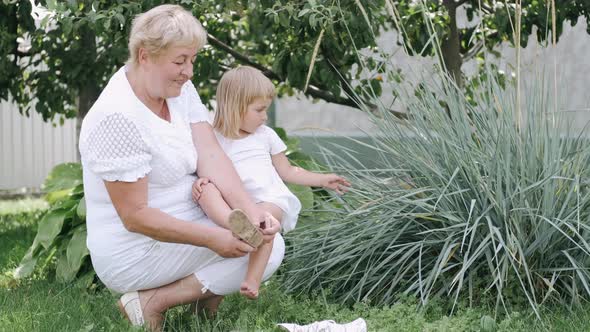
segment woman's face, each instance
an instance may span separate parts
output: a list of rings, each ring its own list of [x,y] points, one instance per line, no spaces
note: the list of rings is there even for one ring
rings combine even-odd
[[[251,133],[255,132],[257,128],[265,123],[268,119],[267,114],[267,110],[273,100],[269,98],[256,98],[253,102],[248,105],[246,112],[243,117],[241,122],[240,129],[241,130],[247,133]]]
[[[149,92],[152,97],[167,98],[176,97],[180,95],[182,86],[193,77],[193,66],[197,55],[196,47],[171,47],[158,56],[152,56],[146,59],[146,69],[150,78],[148,82],[145,82],[148,87]]]

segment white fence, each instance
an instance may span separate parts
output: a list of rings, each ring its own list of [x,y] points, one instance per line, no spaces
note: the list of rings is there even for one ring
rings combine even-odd
[[[37,113],[31,110],[31,117],[22,116],[14,104],[3,101],[0,105],[0,155],[2,159],[0,163],[0,190],[9,190],[26,187],[31,188],[39,188],[46,176],[53,166],[60,163],[76,161],[77,157],[76,138],[76,119],[67,120],[62,126],[43,122],[42,117]]]

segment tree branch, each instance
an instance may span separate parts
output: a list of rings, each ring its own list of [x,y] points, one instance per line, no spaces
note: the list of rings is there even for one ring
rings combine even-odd
[[[280,81],[284,81],[283,79],[271,70],[249,59],[247,56],[240,53],[218,39],[214,36],[209,33],[207,37],[210,44],[217,48],[222,50],[228,53],[238,60],[238,61],[253,67],[261,71],[266,76],[272,79]]]
[[[22,58],[23,57],[27,57],[32,56],[32,53],[28,52],[24,52],[17,50],[16,50],[14,54],[17,56]]]
[[[462,61],[465,62],[471,59],[478,53],[479,53],[484,46],[485,45],[485,41],[489,38],[494,37],[498,35],[498,32],[493,32],[483,37],[485,38],[479,41],[465,53],[466,54],[462,56]]]
[[[356,104],[354,107],[360,109],[362,104],[368,107],[371,113],[375,114],[377,110],[377,105],[374,104],[367,101],[363,101],[356,97],[356,94],[351,87],[349,83],[342,76],[337,70],[335,65],[336,61],[329,51],[322,47],[322,52],[325,57],[329,63],[329,67],[332,72],[339,78],[340,84],[345,93],[350,96],[350,100]],[[402,112],[397,111],[390,109],[387,110],[398,118],[403,119],[407,119],[407,114]]]
[[[265,76],[284,83],[285,79],[281,77],[270,69],[267,68],[262,65],[251,60],[245,55],[239,52],[210,34],[208,34],[208,40],[211,45],[226,52],[231,55],[240,62],[253,67],[261,71]],[[329,92],[312,85],[309,85],[305,94],[314,98],[318,98],[328,102],[356,108],[360,108],[358,104],[353,99],[336,96]],[[402,114],[404,113],[396,112]]]

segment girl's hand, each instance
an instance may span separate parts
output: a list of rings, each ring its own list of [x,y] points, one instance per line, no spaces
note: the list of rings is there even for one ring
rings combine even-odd
[[[207,178],[198,178],[194,183],[192,187],[192,197],[194,202],[197,203],[200,198],[202,191],[203,191],[202,186],[203,186],[209,183],[211,181]]]
[[[325,174],[322,178],[321,185],[323,188],[330,189],[335,191],[341,195],[347,192],[351,184],[344,178],[335,174]]]
[[[265,244],[266,243],[272,242],[276,234],[280,231],[281,227],[280,222],[269,213],[267,212],[265,215],[264,225],[265,227],[261,230]]]

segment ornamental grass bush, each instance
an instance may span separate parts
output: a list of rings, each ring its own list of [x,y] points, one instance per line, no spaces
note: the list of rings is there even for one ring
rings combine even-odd
[[[537,312],[541,304],[554,301],[571,305],[590,298],[590,230],[589,226],[590,196],[588,181],[590,148],[585,129],[576,131],[561,111],[555,111],[553,93],[540,80],[524,84],[517,98],[514,81],[500,84],[489,68],[470,99],[446,77],[425,82],[426,90],[418,94],[401,84],[394,87],[409,117],[400,121],[375,99],[374,132],[369,133],[370,143],[359,142],[366,149],[372,149],[376,156],[369,168],[352,153],[335,146],[323,150],[331,168],[336,169],[353,183],[353,189],[330,208],[331,216],[327,222],[309,223],[292,234],[286,262],[285,287],[293,292],[321,290],[343,302],[367,301],[377,304],[392,304],[402,295],[417,296],[424,304],[434,297],[448,297],[452,302],[492,300],[498,310],[519,302],[529,305]]]

